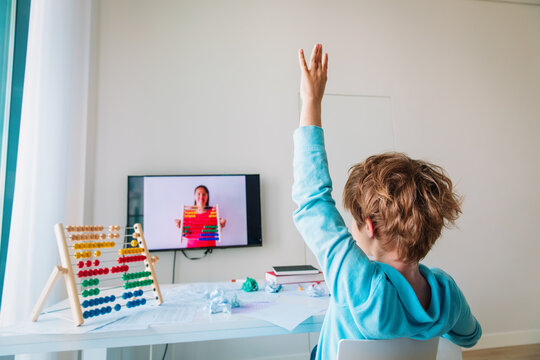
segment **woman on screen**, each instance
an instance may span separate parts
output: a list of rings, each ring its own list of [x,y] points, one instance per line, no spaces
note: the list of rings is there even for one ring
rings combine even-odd
[[[182,232],[181,241],[187,240],[187,244],[186,248],[204,248],[216,246],[216,241],[220,241],[220,229],[224,228],[226,224],[226,220],[222,218],[217,219],[217,205],[213,207],[209,205],[209,189],[204,185],[200,185],[195,188],[194,195],[194,206],[183,206],[183,215],[184,223],[182,227],[182,220],[175,219],[176,225]]]

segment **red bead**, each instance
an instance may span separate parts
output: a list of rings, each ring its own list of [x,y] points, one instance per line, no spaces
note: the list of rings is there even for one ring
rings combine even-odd
[[[86,267],[90,267],[92,264],[93,263],[89,260],[87,260],[86,263]]]
[[[77,273],[78,277],[83,277],[83,271],[80,271]]]
[[[98,266],[100,263],[98,259],[95,259],[94,262],[94,266]]]
[[[104,270],[104,274],[108,274],[109,272],[109,268],[105,268]]]
[[[92,273],[93,273],[94,276],[98,275],[99,273],[98,269],[94,269]]]
[[[120,265],[122,262],[122,257],[118,257],[120,258],[117,258],[117,261]]]
[[[84,267],[84,263],[85,262],[81,261],[79,262],[78,263],[78,268],[83,268]]]

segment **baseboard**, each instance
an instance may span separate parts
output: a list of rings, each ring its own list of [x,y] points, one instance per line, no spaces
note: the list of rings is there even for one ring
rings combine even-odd
[[[540,329],[533,329],[533,330],[509,332],[500,333],[484,334],[479,341],[475,347],[468,349],[463,349],[464,351],[471,350],[477,350],[491,348],[511,346],[524,345],[531,344],[540,343]]]

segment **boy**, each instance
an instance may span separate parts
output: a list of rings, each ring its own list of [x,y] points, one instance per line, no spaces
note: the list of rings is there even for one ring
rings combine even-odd
[[[472,314],[463,295],[451,277],[439,269],[430,269],[418,263],[427,254],[444,226],[455,221],[460,213],[460,198],[452,191],[452,183],[441,168],[421,161],[413,160],[402,154],[390,153],[370,157],[363,162],[352,167],[344,191],[344,206],[354,216],[350,234],[331,197],[331,185],[321,126],[321,104],[327,77],[328,54],[322,55],[322,46],[318,43],[313,49],[309,69],[306,63],[303,51],[299,50],[299,60],[302,74],[301,87],[302,108],[299,127],[294,134],[294,173],[293,198],[299,207],[294,214],[295,225],[316,257],[325,275],[331,298],[316,353],[316,359],[334,359],[337,354],[337,346],[340,339],[385,339],[405,337],[421,340],[442,336],[461,346],[468,347],[474,346],[481,335],[481,327]]]

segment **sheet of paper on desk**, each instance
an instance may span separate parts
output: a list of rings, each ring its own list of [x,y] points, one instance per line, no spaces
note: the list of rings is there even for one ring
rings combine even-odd
[[[93,330],[93,332],[101,332],[125,330],[143,330],[151,326],[162,324],[169,324],[173,323],[177,324],[182,323],[188,323],[192,321],[198,308],[189,306],[180,307],[163,304],[157,308],[150,309],[136,313],[134,313],[129,316],[108,324],[100,328]]]
[[[268,306],[262,309],[259,309],[255,312],[249,312],[244,314],[247,316],[267,321],[290,331],[294,330],[298,325],[310,317],[320,312],[311,308],[288,304],[268,303]]]
[[[327,308],[328,304],[328,298],[320,299],[304,297],[300,297],[292,295],[282,295],[273,303],[268,303],[267,305],[252,312],[241,312],[247,316],[267,321],[291,331],[308,318],[319,313]]]

